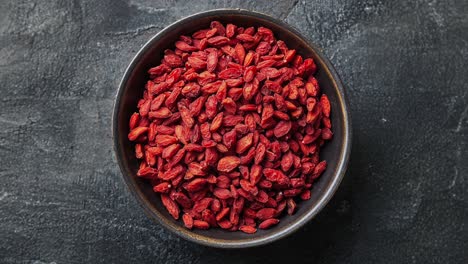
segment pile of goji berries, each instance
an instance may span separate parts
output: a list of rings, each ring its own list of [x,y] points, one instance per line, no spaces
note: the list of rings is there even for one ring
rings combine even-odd
[[[214,226],[231,231],[241,230],[246,233],[255,233],[257,228],[266,229],[279,223],[279,217],[286,210],[289,215],[294,213],[297,201],[310,199],[313,182],[326,170],[326,161],[319,161],[320,146],[332,138],[329,100],[325,94],[321,94],[318,82],[314,77],[316,66],[312,58],[304,59],[282,41],[275,39],[272,31],[266,27],[245,28],[213,21],[210,28],[197,31],[191,37],[182,35],[175,45],[175,50],[165,50],[161,64],[149,70],[149,77],[143,97],[138,103],[139,113],[134,113],[130,119],[128,139],[135,142],[135,155],[141,161],[137,176],[149,179],[155,192],[160,193],[162,202],[174,219],[181,217],[187,228],[207,229]]]

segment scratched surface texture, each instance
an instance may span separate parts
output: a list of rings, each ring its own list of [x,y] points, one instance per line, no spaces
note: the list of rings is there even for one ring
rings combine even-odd
[[[466,263],[468,255],[468,2],[464,0],[428,1],[333,0],[305,1],[270,0],[266,1],[171,1],[153,0],[135,1],[93,0],[61,1],[3,1],[0,7],[0,263],[214,263],[315,263]],[[351,163],[344,182],[335,198],[319,216],[294,235],[273,244],[252,249],[230,251],[203,247],[180,239],[149,220],[125,187],[113,155],[110,129],[112,105],[119,80],[131,58],[150,37],[169,24],[192,13],[220,7],[238,7],[265,12],[286,21],[321,46],[336,67],[347,88],[352,112],[354,137]]]

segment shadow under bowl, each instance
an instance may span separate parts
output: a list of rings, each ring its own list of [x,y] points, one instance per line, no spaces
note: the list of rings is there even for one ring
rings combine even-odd
[[[210,246],[224,248],[243,248],[266,244],[279,239],[299,229],[317,214],[329,201],[337,189],[345,173],[351,146],[351,124],[343,86],[333,67],[318,48],[292,28],[283,22],[261,13],[238,9],[219,9],[200,13],[187,17],[172,24],[154,36],[144,45],[131,62],[122,78],[115,102],[113,116],[113,137],[115,154],[126,184],[151,219],[156,220],[163,226],[184,238],[197,243]],[[168,213],[162,204],[158,194],[153,192],[152,187],[147,181],[136,177],[138,162],[134,154],[134,144],[128,140],[130,116],[137,111],[137,102],[142,97],[148,77],[147,70],[159,64],[165,49],[172,48],[180,35],[189,35],[202,28],[207,28],[212,20],[217,20],[224,24],[231,23],[246,27],[255,26],[262,26],[272,29],[277,39],[284,40],[290,49],[296,49],[297,53],[305,57],[313,57],[318,68],[316,75],[322,91],[329,97],[332,109],[331,121],[333,126],[334,138],[321,149],[321,159],[327,160],[328,168],[313,186],[311,200],[299,202],[297,212],[292,216],[283,216],[279,225],[267,230],[259,230],[254,234],[247,234],[240,232],[230,232],[217,228],[206,230],[189,230],[184,227],[182,221],[175,221]]]

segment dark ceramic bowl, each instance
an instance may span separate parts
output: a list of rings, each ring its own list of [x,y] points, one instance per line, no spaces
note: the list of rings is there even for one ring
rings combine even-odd
[[[130,63],[122,79],[116,98],[113,116],[113,136],[115,152],[124,179],[128,187],[151,219],[156,220],[163,226],[184,238],[205,245],[224,248],[237,248],[250,247],[269,243],[286,236],[302,227],[317,214],[329,201],[337,189],[345,173],[351,146],[351,129],[349,113],[342,84],[335,70],[319,49],[295,30],[283,22],[263,14],[239,9],[221,9],[196,14],[185,18],[170,25],[149,40],[141,49]],[[296,49],[298,53],[306,57],[313,57],[318,67],[316,77],[320,84],[322,91],[328,95],[332,108],[332,120],[334,136],[333,140],[327,143],[321,153],[321,158],[327,160],[328,168],[312,188],[312,196],[310,200],[300,202],[296,213],[292,216],[285,216],[277,226],[268,230],[259,230],[254,234],[247,234],[240,232],[230,232],[215,228],[207,230],[189,230],[183,227],[182,221],[175,221],[168,213],[148,182],[135,176],[138,168],[138,163],[134,153],[134,146],[127,138],[129,131],[128,121],[132,113],[136,111],[137,101],[141,98],[148,77],[147,70],[159,63],[165,49],[172,48],[177,38],[183,34],[189,35],[199,29],[208,27],[212,20],[217,20],[223,23],[233,23],[244,27],[255,26],[264,26],[272,29],[278,39],[284,40],[289,48]]]

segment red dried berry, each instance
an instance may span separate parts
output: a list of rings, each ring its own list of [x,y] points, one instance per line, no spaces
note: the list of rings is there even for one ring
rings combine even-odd
[[[221,172],[229,172],[233,170],[240,165],[240,158],[235,156],[228,156],[222,158],[218,161],[217,170]]]
[[[244,226],[240,226],[239,229],[241,231],[248,234],[252,234],[256,232],[257,231],[255,227],[250,226],[246,225],[242,225]]]
[[[260,229],[267,229],[279,223],[280,221],[279,219],[271,218],[269,219],[267,219],[260,223],[259,226]]]

